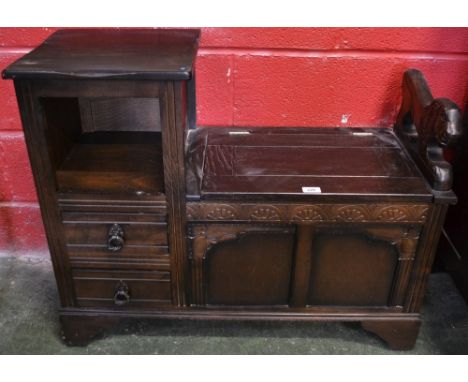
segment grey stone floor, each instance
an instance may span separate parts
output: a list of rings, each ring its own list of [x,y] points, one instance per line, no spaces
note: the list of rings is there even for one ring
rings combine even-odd
[[[398,352],[392,351],[377,337],[362,330],[358,324],[342,323],[280,323],[246,322],[203,322],[167,320],[137,322],[130,327],[124,325],[112,334],[93,342],[86,347],[67,347],[60,341],[57,312],[58,298],[50,262],[43,256],[31,256],[25,255],[12,257],[7,254],[0,254],[0,354],[468,354],[468,308],[447,274],[439,273],[431,275],[429,288],[423,311],[423,321],[416,345],[412,351]]]

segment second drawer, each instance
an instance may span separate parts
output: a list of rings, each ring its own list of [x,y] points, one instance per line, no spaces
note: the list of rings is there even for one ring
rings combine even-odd
[[[103,214],[63,213],[63,221],[66,239],[66,244],[77,245],[84,245],[109,246],[109,250],[119,250],[126,246],[167,246],[167,222],[157,221],[152,215],[136,214]]]

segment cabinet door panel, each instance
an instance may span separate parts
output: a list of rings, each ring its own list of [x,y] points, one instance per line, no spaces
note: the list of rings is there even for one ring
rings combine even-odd
[[[311,258],[309,276],[307,305],[368,306],[403,306],[408,287],[421,227],[409,225],[341,225],[316,227],[313,231],[310,249]]]
[[[329,232],[317,233],[314,238],[312,250],[313,255],[311,267],[309,296],[308,301],[309,305],[387,305],[391,290],[399,255],[396,246],[386,241],[370,237],[363,233],[345,233],[344,232]]]
[[[294,251],[294,227],[279,226],[232,224],[209,225],[196,225],[192,227],[191,264],[192,285],[191,292],[192,305],[229,305],[233,306],[264,305],[287,305],[289,300]]]
[[[294,239],[291,234],[252,233],[241,237],[239,239],[221,243],[213,247],[207,254],[206,274],[207,280],[207,304],[226,305],[269,305],[288,304],[289,291]]]

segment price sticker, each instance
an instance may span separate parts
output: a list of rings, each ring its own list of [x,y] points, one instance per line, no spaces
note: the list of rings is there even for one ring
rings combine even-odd
[[[320,194],[321,192],[321,188],[319,187],[302,187],[302,191],[303,193]]]

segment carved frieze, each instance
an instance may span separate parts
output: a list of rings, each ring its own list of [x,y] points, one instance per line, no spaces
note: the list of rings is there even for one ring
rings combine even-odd
[[[248,222],[252,221],[275,222],[308,222],[312,223],[325,222],[402,222],[421,223],[425,222],[429,206],[425,204],[312,204],[253,204],[245,203],[233,204],[206,202],[188,202],[187,207],[187,221],[241,221]]]
[[[294,209],[292,213],[292,219],[296,221],[304,221],[317,222],[327,220],[320,208],[316,206],[301,206]]]
[[[278,208],[268,205],[264,205],[266,206],[257,206],[253,207],[251,211],[250,218],[253,220],[257,220],[272,221],[281,220],[280,215]]]
[[[214,205],[213,208],[208,211],[206,215],[209,220],[236,220],[237,216],[237,212],[235,207],[228,205],[222,204],[220,205]]]
[[[335,219],[350,222],[358,222],[366,220],[366,214],[370,219],[370,215],[363,206],[355,205],[345,205],[345,206],[337,208],[336,216],[334,216]]]
[[[377,216],[378,221],[379,220],[386,221],[404,221],[408,219],[407,212],[405,209],[400,208],[397,206],[385,206],[387,207],[383,207],[378,211]]]

